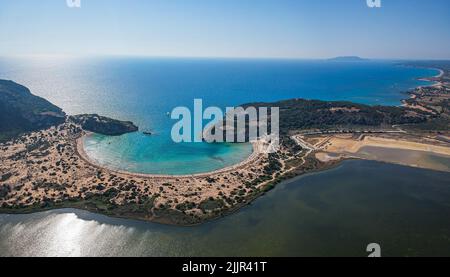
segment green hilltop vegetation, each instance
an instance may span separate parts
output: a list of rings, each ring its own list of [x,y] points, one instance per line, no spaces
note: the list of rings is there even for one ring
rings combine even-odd
[[[80,125],[84,130],[111,136],[117,136],[126,133],[138,131],[138,127],[131,122],[127,121],[121,121],[97,115],[98,114],[85,114],[83,115],[69,116],[69,122],[71,122]]]
[[[261,102],[242,105],[242,108],[246,109],[250,107],[255,107],[258,113],[260,107],[268,107],[268,130],[270,133],[271,125],[270,118],[271,107],[278,107],[280,112],[279,117],[279,125],[280,135],[283,137],[289,136],[292,132],[302,131],[323,132],[335,131],[339,132],[360,131],[375,132],[379,131],[394,130],[394,125],[408,125],[421,126],[439,116],[425,111],[403,107],[391,106],[374,106],[342,101],[329,101],[298,99],[292,99],[269,103]],[[235,129],[229,129],[225,120],[217,124],[227,132],[229,131],[233,132],[236,140],[237,135],[234,131],[237,126],[237,118],[235,115],[234,120]],[[249,116],[246,117],[245,141],[249,142]],[[252,126],[256,125],[253,121]]]
[[[287,134],[291,131],[311,129],[321,129],[321,130],[342,128],[343,129],[348,129],[364,127],[373,129],[385,127],[392,127],[392,125],[409,124],[416,124],[426,122],[432,115],[427,112],[392,106],[372,106],[348,102],[332,102],[316,100],[294,99],[270,103],[257,103],[247,104],[242,107],[253,106],[257,108],[262,107],[280,107],[280,130],[281,134]]]
[[[31,94],[29,89],[12,81],[0,80],[0,141],[4,141],[14,137],[23,133],[47,128],[54,125],[59,125],[65,121],[65,113],[58,107],[43,98]]]

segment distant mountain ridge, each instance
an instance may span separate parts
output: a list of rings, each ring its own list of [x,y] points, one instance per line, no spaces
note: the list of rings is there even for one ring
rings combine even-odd
[[[48,127],[61,124],[65,121],[65,114],[62,109],[42,98],[32,94],[29,89],[12,81],[4,80],[0,80],[0,141],[6,140],[22,133],[48,128]]]
[[[330,61],[334,61],[347,62],[364,61],[369,61],[369,59],[365,59],[357,56],[341,56],[339,57],[332,58],[327,60]]]

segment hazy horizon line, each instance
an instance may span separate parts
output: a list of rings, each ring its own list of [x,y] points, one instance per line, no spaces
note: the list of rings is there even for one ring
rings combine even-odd
[[[288,57],[266,56],[197,56],[165,55],[127,54],[22,54],[6,55],[0,54],[0,58],[82,58],[103,57],[132,58],[144,58],[167,59],[210,59],[249,60],[328,60],[336,58],[349,57],[356,57],[367,60],[381,61],[385,60],[396,61],[450,61],[450,58],[425,58],[421,57],[417,58],[392,58],[370,57],[355,55],[344,55],[325,57]]]

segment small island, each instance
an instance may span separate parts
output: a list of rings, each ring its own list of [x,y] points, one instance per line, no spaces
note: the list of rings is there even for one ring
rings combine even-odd
[[[343,62],[354,62],[369,61],[369,59],[365,59],[357,56],[338,56],[340,57],[336,57],[329,59],[328,60],[328,61]]]
[[[425,66],[441,68],[442,74],[428,80],[436,82],[433,86],[417,88],[409,93],[410,97],[400,107],[371,106],[347,102],[334,102],[298,99],[294,99],[272,103],[253,103],[247,105],[280,107],[280,132],[281,148],[279,152],[270,154],[263,152],[265,140],[253,143],[253,154],[246,160],[239,164],[209,173],[181,176],[139,174],[117,171],[98,165],[85,154],[83,148],[83,137],[93,132],[109,135],[118,135],[139,130],[132,122],[114,120],[97,115],[66,116],[60,109],[44,100],[30,101],[35,97],[24,87],[9,81],[0,81],[0,105],[10,108],[9,118],[2,114],[1,133],[4,141],[0,145],[0,213],[25,213],[67,207],[83,209],[112,216],[145,220],[167,224],[186,225],[197,224],[229,214],[246,205],[275,187],[280,182],[306,173],[331,168],[346,159],[374,159],[414,166],[427,167],[434,165],[422,164],[412,164],[406,160],[392,160],[392,150],[404,150],[450,156],[450,63]],[[372,155],[368,148],[389,149],[390,155]],[[450,170],[445,168],[433,168],[437,170]]]

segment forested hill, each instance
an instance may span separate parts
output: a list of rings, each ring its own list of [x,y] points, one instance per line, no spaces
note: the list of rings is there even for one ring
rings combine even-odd
[[[280,129],[281,133],[288,133],[289,131],[309,129],[318,129],[345,128],[359,126],[378,127],[425,122],[431,115],[425,112],[400,107],[384,106],[371,106],[347,102],[332,102],[315,100],[294,99],[271,103],[255,103],[244,105],[244,107],[252,106],[259,107],[280,107]]]
[[[95,114],[86,114],[82,115],[69,116],[68,121],[80,125],[84,130],[110,136],[118,136],[124,134],[138,131],[138,127],[129,121],[121,121],[102,116]]]
[[[65,121],[65,113],[58,107],[43,98],[31,94],[29,89],[12,81],[0,80],[0,141],[3,141],[25,132],[43,129],[47,128],[51,126],[60,124]]]

